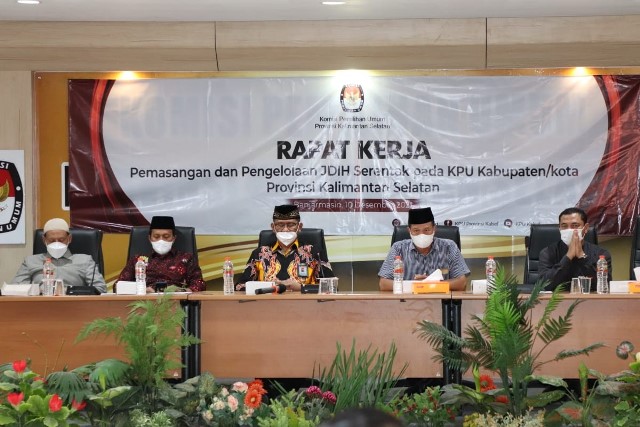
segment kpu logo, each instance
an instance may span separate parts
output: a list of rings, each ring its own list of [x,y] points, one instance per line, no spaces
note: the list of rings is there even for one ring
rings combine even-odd
[[[24,206],[23,197],[23,189],[19,173],[14,163],[2,160],[0,160],[0,233],[7,233],[16,230],[20,220]]]
[[[340,95],[340,101],[342,108],[344,112],[359,112],[362,110],[364,103],[364,93],[362,88],[360,85],[352,84],[348,84],[343,86]]]

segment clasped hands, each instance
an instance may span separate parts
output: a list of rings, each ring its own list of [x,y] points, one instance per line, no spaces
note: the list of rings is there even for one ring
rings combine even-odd
[[[582,245],[582,241],[578,235],[579,231],[578,229],[574,229],[573,235],[568,247],[569,248],[566,256],[571,260],[575,258],[583,258],[585,255]]]

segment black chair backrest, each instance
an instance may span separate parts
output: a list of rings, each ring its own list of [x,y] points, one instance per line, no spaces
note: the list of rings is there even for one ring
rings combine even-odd
[[[70,228],[69,231],[72,237],[69,249],[71,253],[91,255],[100,273],[104,276],[104,261],[102,247],[103,232],[99,230],[90,229]],[[47,250],[43,240],[43,229],[37,229],[34,235],[33,254],[47,253]]]
[[[458,226],[454,226],[436,225],[435,237],[452,240],[455,242],[459,249],[461,249],[461,242],[459,228]],[[410,234],[407,225],[398,225],[394,227],[391,241],[391,245],[396,242],[401,240],[410,239]]]
[[[127,260],[136,255],[145,254],[149,254],[153,251],[149,238],[149,226],[135,226],[131,228],[128,251]],[[193,254],[194,260],[198,263],[198,255],[194,227],[180,226],[176,226],[175,230],[176,238],[173,247],[179,251]]]
[[[304,228],[298,232],[298,240],[301,245],[313,244],[314,250],[319,251],[321,259],[328,260],[327,250],[324,235],[324,230],[317,228]],[[269,229],[267,230],[262,230],[259,235],[258,246],[273,246],[276,242],[275,233]],[[317,253],[312,255],[317,256]]]
[[[560,234],[558,224],[532,224],[530,228],[530,235],[525,239],[525,243],[527,250],[525,261],[524,280],[524,284],[535,284],[539,277],[539,255],[542,249],[560,240]],[[597,233],[594,227],[590,225],[587,235],[583,238],[590,243],[597,244]]]
[[[630,279],[636,279],[635,277],[634,268],[640,267],[640,216],[637,216],[635,223],[635,231],[633,236],[631,256],[630,269]],[[636,280],[640,280],[639,276]]]

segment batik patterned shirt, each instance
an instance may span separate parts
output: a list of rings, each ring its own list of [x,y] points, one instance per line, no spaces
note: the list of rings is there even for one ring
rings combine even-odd
[[[249,281],[266,281],[285,280],[292,278],[303,285],[318,283],[318,277],[333,277],[330,263],[326,260],[320,259],[318,251],[314,249],[313,245],[299,245],[297,239],[285,253],[278,242],[271,246],[262,246],[255,249],[250,256],[240,280],[236,284],[236,290],[244,290],[244,284]]]
[[[175,285],[184,287],[196,292],[206,290],[206,284],[202,277],[201,269],[191,253],[180,252],[174,249],[164,255],[160,255],[155,252],[150,255],[137,255],[131,258],[120,274],[118,281],[135,281],[135,265],[138,259],[142,256],[147,259],[146,277],[148,285],[153,286],[159,282],[165,282],[169,285]]]

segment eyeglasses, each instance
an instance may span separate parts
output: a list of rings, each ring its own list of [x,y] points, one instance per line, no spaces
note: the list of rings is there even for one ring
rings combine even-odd
[[[292,231],[296,230],[299,224],[299,222],[278,222],[274,223],[274,229],[277,231],[283,231],[285,230]]]

